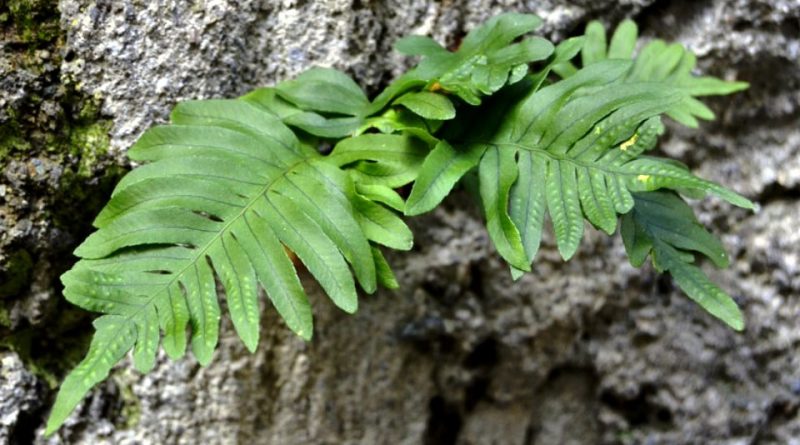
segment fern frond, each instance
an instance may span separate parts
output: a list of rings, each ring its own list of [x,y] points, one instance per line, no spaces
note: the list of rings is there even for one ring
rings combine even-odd
[[[371,112],[377,112],[408,91],[423,87],[435,91],[441,90],[446,93],[455,95],[469,104],[476,105],[481,104],[481,96],[492,94],[504,86],[519,81],[528,73],[528,63],[546,59],[553,51],[553,45],[541,37],[530,37],[514,43],[516,39],[541,26],[541,18],[530,14],[506,13],[494,17],[467,34],[457,51],[450,52],[428,37],[420,36],[405,37],[396,42],[395,48],[403,54],[424,56],[417,67],[400,77],[378,96],[372,104]]]
[[[737,81],[731,82],[708,76],[697,76],[693,75],[697,60],[695,55],[679,43],[668,44],[662,40],[657,39],[647,43],[635,57],[634,54],[638,33],[637,25],[632,20],[625,20],[617,27],[608,43],[605,29],[600,22],[594,21],[587,24],[584,43],[581,53],[581,64],[585,67],[603,60],[614,59],[634,59],[634,64],[624,78],[626,82],[660,82],[681,90],[686,96],[665,113],[683,125],[694,128],[698,127],[698,119],[711,120],[715,118],[714,113],[705,105],[695,98],[712,95],[726,95],[749,88],[748,83]],[[558,72],[566,78],[575,72],[574,66]]]
[[[660,272],[667,272],[672,276],[676,283],[688,296],[710,313],[736,330],[742,330],[744,326],[744,318],[735,301],[714,283],[709,280],[699,267],[693,264],[694,256],[691,252],[699,253],[709,258],[718,267],[727,267],[728,259],[719,241],[704,229],[696,219],[690,207],[674,193],[661,191],[655,192],[633,194],[635,204],[632,211],[622,218],[621,234],[632,265],[639,267],[650,254],[654,267]]]
[[[313,332],[310,305],[287,249],[298,257],[338,307],[350,313],[357,309],[356,280],[367,293],[375,291],[378,280],[391,287],[397,284],[375,243],[398,249],[410,249],[412,242],[410,229],[391,211],[363,196],[379,194],[398,207],[397,199],[380,182],[357,187],[340,165],[374,159],[379,148],[383,160],[403,163],[416,145],[404,136],[381,136],[391,139],[369,151],[359,138],[348,139],[350,147],[337,148],[334,156],[325,157],[300,143],[292,132],[274,115],[243,100],[212,100],[181,103],[172,114],[172,125],[150,128],[128,152],[131,158],[145,163],[120,180],[109,203],[94,222],[98,229],[75,252],[82,260],[62,277],[65,298],[84,309],[105,314],[96,321],[97,332],[88,356],[63,383],[48,425],[48,432],[57,428],[87,391],[132,347],[137,368],[143,371],[151,369],[163,331],[163,348],[172,359],[182,356],[186,348],[186,325],[191,325],[191,350],[203,366],[210,361],[218,339],[220,313],[215,276],[222,282],[235,329],[249,350],[255,350],[259,335],[258,287],[259,283],[289,328],[307,340]],[[343,111],[320,97],[308,98],[299,93],[290,96],[327,111]]]
[[[634,22],[622,22],[609,41],[600,23],[589,23],[584,36],[568,39],[555,47],[544,39],[524,36],[542,23],[538,16],[503,13],[467,34],[457,52],[448,51],[428,37],[412,36],[396,43],[402,53],[423,56],[418,66],[395,81],[372,101],[348,75],[330,68],[315,68],[273,87],[259,89],[236,100],[212,100],[181,103],[172,114],[172,124],[149,129],[127,154],[141,164],[119,182],[110,201],[93,223],[98,230],[74,251],[81,259],[62,279],[67,300],[100,315],[88,355],[63,382],[45,432],[54,432],[83,397],[130,350],[138,370],[151,370],[160,344],[170,358],[182,357],[188,345],[201,365],[209,363],[217,344],[221,314],[216,283],[221,283],[235,330],[248,349],[255,350],[259,340],[259,293],[261,288],[290,329],[307,340],[313,333],[311,307],[295,268],[299,260],[338,307],[350,313],[358,307],[356,284],[370,294],[380,285],[393,289],[399,285],[379,246],[408,251],[414,242],[411,231],[396,212],[414,216],[434,209],[462,179],[479,198],[489,235],[516,278],[529,269],[539,247],[546,214],[552,221],[559,253],[566,261],[577,252],[586,221],[612,235],[622,214],[622,238],[632,264],[641,265],[649,255],[658,271],[667,271],[692,299],[737,330],[744,322],[733,300],[692,264],[696,252],[724,268],[728,261],[720,243],[701,227],[678,193],[697,197],[709,192],[739,207],[752,208],[753,203],[724,187],[697,177],[677,161],[646,156],[664,130],[660,117],[667,115],[691,127],[714,114],[695,97],[739,91],[747,84],[691,75],[697,59],[683,47],[653,40],[632,60],[638,34]],[[401,189],[413,183],[407,202]],[[534,71],[528,74],[528,63],[539,61]],[[580,70],[572,63],[580,53]]]
[[[663,130],[658,116],[668,111],[685,97],[681,90],[658,82],[627,83],[620,89],[620,80],[630,68],[630,62],[618,60],[596,62],[563,81],[533,92],[508,112],[496,133],[487,141],[476,141],[459,151],[438,146],[424,164],[407,204],[407,214],[435,206],[460,176],[472,167],[479,166],[480,188],[489,233],[500,254],[516,269],[528,270],[538,248],[545,212],[551,216],[559,250],[564,259],[569,259],[576,251],[583,234],[584,218],[611,235],[616,229],[617,214],[628,213],[634,204],[631,192],[667,188],[684,188],[714,193],[736,205],[752,208],[752,204],[744,198],[722,187],[696,177],[683,167],[671,161],[639,156],[652,147]]]

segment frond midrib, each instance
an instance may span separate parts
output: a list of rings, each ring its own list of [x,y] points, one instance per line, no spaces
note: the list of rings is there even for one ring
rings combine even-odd
[[[600,170],[605,173],[613,175],[628,176],[635,176],[638,174],[606,168],[609,165],[602,163],[593,163],[554,153],[544,149],[522,144],[511,142],[478,142],[481,144],[489,145],[497,147],[503,145],[510,146],[543,155],[554,161],[571,163],[576,166],[594,170]]]
[[[258,199],[265,197],[268,191],[277,183],[283,179],[287,179],[287,174],[302,165],[320,159],[315,157],[308,157],[301,159],[285,168],[282,173],[267,183],[258,193],[254,194],[253,198],[243,206],[241,211],[236,215],[231,217],[224,225],[198,252],[180,271],[174,274],[174,278],[163,284],[159,284],[160,287],[153,291],[153,295],[144,303],[139,305],[139,309],[135,312],[126,316],[124,322],[131,322],[139,316],[144,309],[154,304],[155,299],[161,294],[164,289],[169,289],[189,268],[194,266],[198,260],[205,256],[211,245],[215,242],[240,218],[244,217],[246,212],[252,209]]]

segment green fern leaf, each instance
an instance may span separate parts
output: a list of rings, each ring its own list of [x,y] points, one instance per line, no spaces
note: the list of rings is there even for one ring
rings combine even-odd
[[[605,28],[599,21],[591,21],[586,27],[584,35],[586,40],[581,51],[581,62],[584,67],[607,58],[607,46]]]
[[[491,144],[516,156],[521,183],[513,189],[509,204],[509,213],[521,232],[525,255],[525,266],[529,265],[538,249],[545,212],[550,214],[560,252],[566,260],[576,252],[583,233],[584,216],[597,226],[610,233],[615,230],[617,206],[621,212],[629,210],[630,199],[625,182],[609,159],[602,159],[612,147],[625,141],[646,120],[664,110],[673,99],[673,93],[657,85],[639,84],[621,91],[612,84],[628,67],[626,62],[610,61],[594,65],[566,80],[535,92],[516,106],[509,114],[508,121],[492,139]],[[589,96],[580,95],[581,89],[600,87],[604,84],[608,85]],[[525,270],[517,263],[509,261],[516,269]]]
[[[626,19],[617,26],[611,39],[608,47],[607,58],[614,59],[629,59],[633,56],[638,36],[638,27],[632,20]]]
[[[425,91],[419,92],[408,92],[393,102],[394,104],[403,106],[420,116],[426,119],[441,120],[448,120],[455,117],[455,109],[451,101],[443,95]]]
[[[417,35],[411,35],[399,39],[394,45],[395,50],[403,54],[413,56],[429,56],[427,57],[441,56],[448,52],[448,51],[437,42],[430,37]]]
[[[749,88],[747,82],[730,82],[708,76],[694,76],[692,73],[696,65],[696,56],[679,43],[668,44],[661,40],[656,39],[646,44],[635,58],[635,62],[626,76],[626,82],[662,82],[678,89],[685,93],[686,97],[667,111],[667,115],[684,125],[694,128],[698,126],[698,119],[711,120],[715,117],[712,111],[695,97],[714,95],[726,95]],[[608,46],[605,28],[597,21],[590,22],[586,28],[581,62],[584,67],[603,60],[632,58],[638,32],[636,24],[630,20],[625,20],[616,29]],[[574,73],[574,65],[571,70],[567,69],[558,72],[566,77]]]
[[[380,247],[405,250],[413,248],[413,234],[397,212],[415,216],[434,209],[462,179],[468,191],[477,195],[490,237],[516,278],[529,269],[540,245],[546,214],[552,222],[558,249],[565,261],[577,252],[586,221],[610,235],[616,230],[618,216],[623,214],[621,232],[631,263],[639,267],[650,256],[657,270],[669,272],[688,296],[736,329],[744,327],[737,305],[693,264],[695,253],[707,256],[720,268],[729,263],[721,244],[698,224],[690,208],[677,196],[702,197],[708,192],[743,208],[754,208],[750,201],[723,187],[697,177],[677,161],[646,156],[664,130],[663,114],[692,127],[715,114],[696,97],[735,92],[747,84],[691,75],[697,59],[681,45],[652,41],[632,60],[638,32],[632,21],[622,22],[608,42],[604,26],[590,22],[584,36],[568,39],[555,47],[544,39],[523,37],[542,23],[538,16],[502,13],[469,33],[454,53],[427,37],[413,36],[397,42],[398,51],[422,57],[418,66],[395,81],[372,101],[344,72],[317,67],[274,87],[255,90],[239,99],[184,102],[171,115],[172,124],[149,129],[129,152],[131,159],[143,163],[120,180],[109,202],[93,223],[98,230],[74,251],[82,259],[62,277],[65,297],[75,305],[100,314],[88,355],[64,381],[47,425],[47,435],[56,430],[85,395],[128,351],[142,373],[153,368],[159,344],[172,359],[183,356],[188,345],[201,365],[210,363],[218,341],[221,313],[217,284],[222,285],[233,325],[246,347],[254,351],[259,341],[259,294],[261,288],[289,328],[307,340],[313,333],[311,307],[295,267],[301,262],[338,308],[353,313],[358,306],[356,283],[367,293],[399,285]],[[403,200],[404,189],[413,183],[407,202]],[[541,61],[530,75],[528,63]],[[327,156],[317,149],[334,147]],[[572,61],[580,54],[580,68]]]
[[[374,115],[367,118],[355,134],[358,135],[368,134],[373,129],[385,134],[396,134],[412,136],[427,143],[429,147],[433,147],[440,140],[433,135],[443,126],[444,120],[429,119],[424,118],[402,105],[399,105],[388,109],[378,115]],[[426,113],[418,109],[419,113]],[[442,96],[434,93],[429,93],[438,96]]]
[[[529,262],[527,261],[519,232],[508,213],[508,201],[511,188],[516,180],[518,173],[515,168],[515,154],[513,150],[507,150],[496,147],[490,147],[485,152],[479,164],[479,188],[486,218],[486,224],[491,238],[498,252],[512,265],[522,270],[530,270]]]
[[[380,285],[388,289],[395,289],[399,288],[399,284],[388,262],[378,247],[372,247],[372,251],[374,259],[378,282]]]
[[[472,145],[462,150],[455,150],[447,141],[441,140],[425,159],[421,166],[410,195],[406,202],[405,215],[417,215],[428,212],[438,205],[450,192],[463,175],[476,166],[485,150],[485,146],[478,144]]]
[[[276,115],[287,125],[324,138],[340,138],[354,133],[363,125],[369,106],[369,101],[364,93],[352,79],[340,71],[329,68],[312,68],[294,79],[283,82],[274,87],[258,89],[242,97],[243,99]]]
[[[445,126],[436,134],[442,137],[436,141],[433,149],[427,154],[417,172],[413,187],[406,203],[405,215],[418,215],[433,209],[445,198],[464,175],[478,166],[482,156],[490,146],[484,142],[490,140],[500,126],[506,122],[507,110],[519,101],[521,96],[538,87],[535,79],[531,77],[506,88],[493,95],[480,107],[466,107],[459,110],[459,118]]]
[[[719,267],[727,267],[728,259],[719,241],[704,229],[695,218],[690,207],[675,194],[668,192],[634,193],[635,205],[633,211],[623,216],[621,234],[632,265],[639,267],[650,253],[654,266],[661,272],[669,272],[680,288],[703,308],[736,330],[742,330],[744,326],[744,318],[734,300],[726,293],[707,278],[700,268],[693,264],[694,256],[689,252],[696,252],[704,255],[710,259]]]
[[[303,109],[345,115],[357,116],[364,113],[369,105],[369,101],[359,86],[347,75],[337,70],[329,68],[312,68],[300,74],[297,78],[280,83],[275,88],[280,96],[299,107]]]
[[[329,116],[313,111],[306,111],[291,103],[279,96],[275,88],[259,88],[241,98],[246,101],[278,116],[286,125],[305,131],[312,135],[324,138],[341,138],[354,133],[364,124],[364,119],[359,116],[351,117]]]
[[[519,228],[532,241],[538,240],[542,224],[540,210],[544,201],[552,220],[559,249],[565,259],[570,258],[576,250],[583,232],[583,217],[610,235],[616,229],[616,213],[627,213],[633,204],[629,191],[650,190],[663,187],[695,189],[714,193],[737,205],[752,208],[752,203],[727,189],[694,176],[686,170],[666,161],[638,156],[652,147],[663,129],[657,117],[683,98],[681,91],[653,83],[631,83],[621,90],[613,80],[604,87],[594,85],[595,73],[607,72],[607,66],[619,65],[615,60],[594,64],[566,80],[536,92],[512,111],[508,120],[515,123],[505,127],[493,140],[496,146],[519,151],[531,151],[521,161],[528,165],[533,164],[528,157],[537,158],[536,168],[547,167],[544,182],[544,196],[517,187],[514,192],[524,194],[511,197],[511,218],[524,225]],[[527,172],[523,178],[528,182],[531,175],[543,175],[542,170]],[[530,242],[526,250],[529,255],[534,254],[537,247]],[[580,89],[592,86],[592,95],[582,95]]]
[[[400,194],[390,187],[380,184],[360,183],[356,183],[356,190],[358,194],[372,201],[380,203],[394,210],[401,212],[403,211],[406,203],[405,202]]]
[[[398,250],[410,250],[413,245],[413,234],[403,220],[394,213],[384,207],[373,202],[359,195],[353,198],[353,206],[358,211],[356,215],[361,225],[365,235],[369,240],[381,245]]]
[[[431,89],[439,89],[457,96],[469,104],[476,105],[481,104],[481,96],[490,95],[506,85],[520,80],[527,71],[527,64],[547,58],[553,51],[553,45],[547,40],[537,37],[532,37],[513,43],[518,38],[541,26],[541,19],[532,14],[505,13],[494,17],[470,32],[464,39],[457,52],[449,52],[427,37],[413,36],[402,38],[394,45],[397,50],[406,54],[424,56],[417,67],[399,78],[378,96],[372,104],[371,113],[379,111],[405,92],[427,86]]]
[[[421,163],[420,147],[407,137],[382,135],[393,143],[378,145],[381,157],[354,138],[327,158],[300,143],[295,136],[275,115],[244,100],[213,100],[182,103],[172,113],[172,125],[149,129],[128,153],[131,158],[145,163],[121,179],[109,203],[94,222],[98,229],[74,252],[83,259],[62,277],[66,299],[83,308],[105,314],[96,324],[98,330],[88,356],[65,381],[52,413],[48,431],[55,430],[82,397],[132,347],[136,366],[144,372],[152,367],[162,332],[164,349],[172,359],[182,356],[186,347],[186,326],[191,325],[191,350],[202,365],[209,363],[218,340],[220,315],[215,276],[222,282],[236,331],[250,351],[256,349],[259,333],[258,287],[259,283],[288,326],[306,340],[312,335],[311,309],[288,251],[297,256],[339,308],[352,313],[358,308],[354,277],[366,292],[374,292],[378,280],[390,286],[397,285],[385,260],[372,243],[403,249],[411,248],[412,234],[396,214],[360,194],[350,175],[339,167],[344,163],[358,163],[377,158],[406,166],[414,155]],[[402,200],[380,184],[364,184],[374,196],[377,187],[385,200],[402,209]],[[335,112],[333,103],[292,93],[291,98]]]
[[[106,378],[114,365],[121,360],[124,356],[134,345],[138,334],[136,324],[125,317],[113,315],[106,315],[94,320],[95,334],[86,357],[65,379],[57,396],[54,408],[46,424],[45,435],[49,435],[56,431],[66,419],[72,410],[92,387]]]
[[[533,74],[534,84],[534,90],[538,90],[547,78],[551,71],[555,72],[562,77],[568,77],[577,71],[570,61],[582,50],[585,40],[583,36],[569,38],[563,41],[556,46],[554,51],[547,64],[544,68]]]
[[[574,255],[582,237],[585,219],[611,235],[616,229],[617,215],[630,211],[634,204],[631,192],[661,188],[690,189],[713,193],[737,205],[752,208],[752,203],[727,189],[696,177],[687,170],[669,161],[639,156],[654,145],[663,128],[657,116],[668,111],[686,96],[682,89],[655,82],[626,83],[625,88],[618,88],[631,65],[625,60],[608,60],[594,63],[567,79],[531,93],[508,111],[496,133],[485,141],[476,140],[461,150],[436,147],[425,162],[405,210],[431,208],[475,162],[473,158],[479,158],[481,195],[489,233],[499,252],[517,271],[527,270],[537,251],[545,212],[551,216],[559,250],[565,260]],[[457,153],[465,165],[458,169],[450,168]],[[428,200],[425,206],[418,206],[424,196]],[[502,113],[491,109],[483,113]]]
[[[409,135],[395,134],[364,134],[359,136],[345,139],[338,143],[329,157],[330,161],[340,166],[347,166],[352,177],[361,185],[378,185],[394,189],[401,187],[413,181],[417,176],[422,163],[429,151],[428,144],[420,139]]]

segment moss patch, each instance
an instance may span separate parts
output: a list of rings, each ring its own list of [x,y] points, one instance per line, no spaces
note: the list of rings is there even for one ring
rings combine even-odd
[[[6,61],[7,81],[7,89],[17,88],[22,85],[22,97],[15,98],[0,113],[0,163],[9,162],[12,157],[23,158],[41,153],[54,154],[69,154],[80,161],[78,169],[84,177],[89,175],[91,164],[107,151],[109,143],[108,134],[111,124],[109,120],[101,117],[99,108],[101,97],[89,97],[80,93],[72,82],[60,79],[60,65],[62,61],[65,37],[59,26],[60,17],[56,0],[10,0],[0,3],[0,38],[6,43],[0,54]]]
[[[48,326],[46,333],[38,327],[27,326],[0,333],[0,349],[7,349],[15,352],[20,358],[29,371],[44,381],[51,390],[57,388],[64,374],[78,364],[88,349],[91,338],[91,331],[84,329],[84,324],[89,321],[87,315],[81,311],[71,308],[63,308],[58,317],[50,320],[53,324]]]
[[[2,306],[0,306],[0,328],[10,328],[11,326],[11,322],[10,315],[8,309]]]
[[[0,349],[14,350],[31,371],[55,388],[65,373],[80,361],[88,347],[92,331],[89,314],[72,306],[61,297],[58,276],[75,262],[71,252],[77,242],[88,234],[92,218],[109,196],[111,188],[123,171],[108,154],[111,121],[100,113],[101,98],[81,93],[72,80],[62,78],[60,68],[64,54],[65,33],[60,28],[60,17],[57,0],[0,0],[0,95],[6,102],[0,109],[0,164],[4,172],[0,176],[0,228],[20,228],[23,222],[30,229],[0,232],[0,337]],[[37,314],[35,323],[18,314],[26,309],[32,271],[39,262],[48,263],[47,272],[53,298],[42,304],[43,314]]]
[[[5,270],[0,270],[0,299],[17,294],[29,281],[30,277],[30,273],[33,263],[30,254],[24,250],[19,250],[8,256],[6,263]],[[4,323],[0,318],[0,324]]]
[[[141,418],[142,409],[140,400],[133,390],[133,385],[138,377],[128,370],[126,371],[116,372],[112,374],[112,378],[119,390],[120,395],[119,400],[121,406],[116,424],[119,429],[130,429],[136,426],[139,422]]]
[[[0,38],[4,43],[0,54],[5,62],[4,69],[9,73],[8,82],[14,82],[13,77],[21,73],[28,77],[38,77],[45,76],[57,70],[55,64],[60,63],[59,49],[63,46],[63,37],[59,28],[59,15],[56,0],[8,0],[0,3]],[[31,121],[31,115],[26,113],[42,104],[46,96],[41,92],[32,92],[24,97],[22,103],[28,107],[21,107],[19,103],[8,104],[0,117],[0,162],[14,151],[27,151],[33,146],[29,136],[36,138],[49,132],[29,132],[26,123]],[[36,79],[40,80],[54,80],[57,84],[57,79]]]
[[[70,129],[69,136],[70,153],[78,158],[77,173],[78,177],[87,178],[92,176],[99,162],[107,157],[108,151],[110,144],[109,132],[112,124],[110,120],[99,119],[96,111],[83,117]],[[84,107],[95,109],[93,106],[88,105]],[[81,116],[85,116],[82,111]]]
[[[19,42],[29,44],[45,44],[59,37],[60,33],[58,21],[59,16],[57,8],[57,1],[51,0],[8,0],[4,11],[0,9],[0,22],[10,22],[16,29],[15,34]]]

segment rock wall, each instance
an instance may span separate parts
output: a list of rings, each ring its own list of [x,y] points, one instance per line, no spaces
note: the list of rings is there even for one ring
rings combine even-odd
[[[0,8],[0,384],[0,442],[68,444],[251,444],[673,444],[800,444],[800,203],[800,4],[795,0],[620,0],[465,1],[253,0],[10,0]],[[671,127],[660,149],[683,160],[702,175],[732,187],[761,204],[754,215],[710,199],[696,204],[702,221],[721,234],[734,262],[731,270],[710,272],[744,306],[748,330],[738,335],[712,319],[651,270],[630,268],[619,241],[590,230],[573,262],[561,262],[551,237],[546,237],[533,273],[514,283],[491,246],[476,209],[466,195],[456,194],[432,214],[410,220],[417,239],[414,251],[391,258],[402,288],[363,298],[358,314],[347,317],[313,290],[317,331],[311,344],[293,337],[270,309],[264,312],[260,350],[251,356],[226,324],[214,363],[203,369],[190,359],[172,363],[161,356],[156,371],[142,377],[126,363],[96,389],[55,438],[42,438],[43,424],[58,382],[86,348],[91,318],[62,301],[57,276],[75,261],[68,252],[90,231],[89,224],[127,164],[123,152],[146,127],[165,120],[175,102],[189,98],[234,97],[254,87],[274,83],[318,63],[344,69],[373,94],[409,64],[390,50],[393,40],[411,33],[429,34],[449,44],[489,16],[504,10],[533,11],[545,19],[544,35],[557,40],[580,32],[587,21],[598,17],[610,25],[633,16],[646,36],[680,40],[698,53],[702,72],[752,82],[748,92],[710,102],[720,119],[695,132]]]

